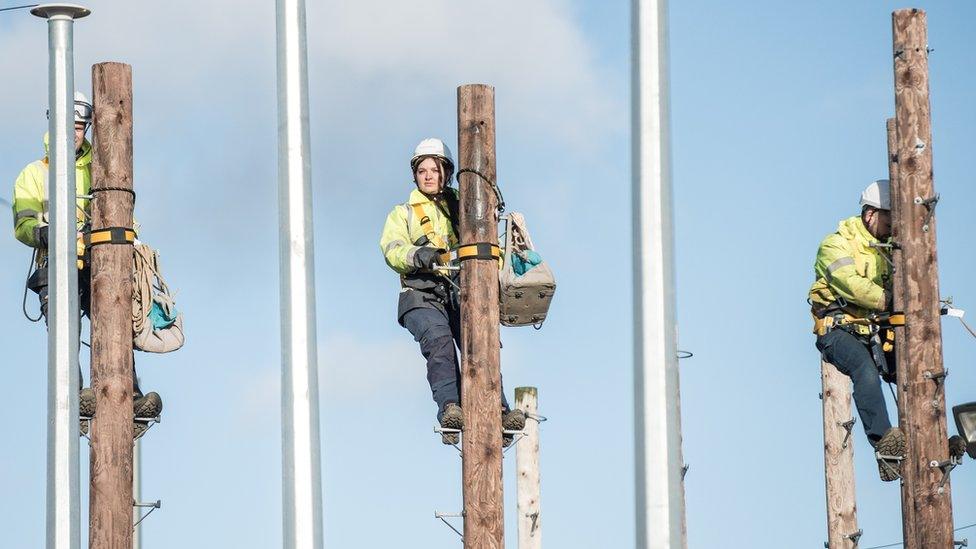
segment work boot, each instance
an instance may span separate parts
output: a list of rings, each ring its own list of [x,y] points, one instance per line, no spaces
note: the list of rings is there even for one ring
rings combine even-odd
[[[160,415],[163,407],[161,398],[156,392],[150,392],[145,395],[134,395],[133,406],[133,410],[134,418],[155,418]]]
[[[96,398],[93,389],[89,388],[84,388],[80,391],[79,398],[79,417],[94,417],[96,408]]]
[[[79,430],[82,435],[87,435],[89,430],[90,420],[84,418],[91,418],[95,416],[96,403],[95,394],[92,388],[84,388],[80,391],[79,398]]]
[[[156,418],[161,414],[163,405],[161,398],[156,392],[150,392],[145,395],[135,394],[133,402],[133,433],[134,439],[138,439],[148,430],[150,423],[149,419]]]
[[[901,478],[901,466],[906,450],[906,441],[904,433],[897,427],[892,427],[884,434],[875,447],[875,452],[879,467],[879,472],[881,480],[885,482],[889,482]]]
[[[462,409],[458,404],[453,402],[445,405],[439,421],[441,428],[448,429],[455,429],[459,430],[463,429],[464,423]],[[460,433],[451,432],[449,433],[442,433],[442,443],[448,445],[457,445],[460,441]]]
[[[522,410],[516,409],[514,410],[503,411],[502,416],[502,425],[503,431],[520,431],[524,430],[526,417]],[[505,448],[509,447],[514,441],[514,434],[507,434],[503,432],[502,445]]]
[[[967,443],[965,439],[959,435],[953,435],[948,440],[949,453],[950,457],[955,458],[958,460],[962,459],[967,450]]]

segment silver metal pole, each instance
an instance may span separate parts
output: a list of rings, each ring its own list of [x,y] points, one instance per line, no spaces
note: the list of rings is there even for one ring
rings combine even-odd
[[[283,548],[288,549],[318,549],[322,547],[322,498],[320,476],[320,454],[313,246],[307,79],[306,27],[304,0],[277,0],[277,63],[279,142],[279,230],[282,372],[282,444]]]
[[[634,185],[633,206],[634,253],[635,425],[636,503],[636,542],[639,549],[685,549],[686,543],[681,441],[679,379],[677,355],[673,253],[673,236],[668,63],[667,0],[632,0],[633,89],[632,148]]]
[[[73,20],[89,15],[90,11],[80,6],[67,4],[43,4],[31,10],[32,15],[48,19],[49,39],[49,172],[47,193],[49,198],[48,316],[48,410],[46,548],[51,549],[78,549],[80,545],[79,426],[79,315],[76,240],[76,206],[74,124]]]

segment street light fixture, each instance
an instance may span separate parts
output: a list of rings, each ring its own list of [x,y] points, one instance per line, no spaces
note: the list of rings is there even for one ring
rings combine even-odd
[[[967,444],[967,452],[971,459],[976,459],[976,402],[970,402],[970,403],[959,405],[952,408],[953,414],[959,434],[964,438]]]

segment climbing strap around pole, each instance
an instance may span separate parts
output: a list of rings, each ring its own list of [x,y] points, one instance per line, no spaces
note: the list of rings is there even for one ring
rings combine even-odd
[[[106,228],[93,230],[86,235],[85,242],[86,246],[93,246],[103,244],[132,244],[135,240],[135,232],[132,228],[124,227],[110,227]]]
[[[501,258],[501,254],[499,246],[491,243],[475,243],[473,244],[467,244],[459,246],[457,250],[457,259],[460,261],[475,259],[490,260],[497,260]]]
[[[461,168],[457,173],[458,182],[460,183],[459,176],[464,173],[471,173],[478,176],[480,178],[490,186],[495,194],[497,199],[497,211],[500,213],[505,211],[505,202],[499,187],[496,182],[477,170],[468,168]]]

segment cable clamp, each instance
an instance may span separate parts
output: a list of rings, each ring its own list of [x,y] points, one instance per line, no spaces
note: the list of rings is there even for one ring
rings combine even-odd
[[[86,246],[93,246],[103,244],[133,244],[135,240],[135,232],[132,228],[124,227],[109,227],[101,229],[95,229],[86,234],[85,241]]]
[[[497,260],[501,258],[501,251],[497,244],[482,242],[483,243],[466,244],[459,246],[457,250],[457,260],[462,261],[475,259],[486,260]]]

